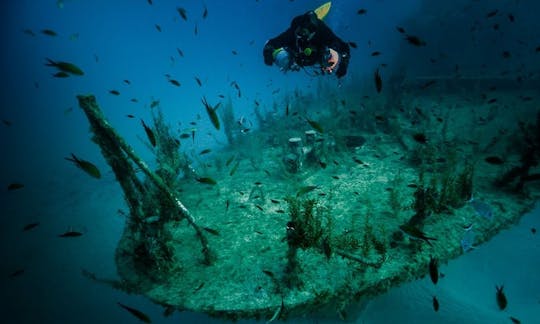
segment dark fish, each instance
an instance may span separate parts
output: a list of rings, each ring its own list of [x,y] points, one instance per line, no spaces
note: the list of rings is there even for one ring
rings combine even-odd
[[[208,10],[205,4],[203,13],[202,18],[205,19],[206,19],[208,15]]]
[[[176,9],[179,14],[184,21],[187,21],[187,13],[185,9],[181,7],[177,7]]]
[[[515,20],[515,18],[513,14],[508,14],[508,16],[507,16],[510,22],[514,22]]]
[[[216,129],[217,130],[221,129],[220,128],[220,124],[219,119],[216,112],[221,103],[216,104],[213,108],[210,104],[209,105],[205,97],[202,97],[202,102],[206,109],[206,111],[212,123]]]
[[[399,227],[405,234],[414,239],[416,239],[421,240],[425,242],[429,245],[432,246],[431,242],[429,241],[434,240],[438,240],[435,238],[429,237],[424,233],[417,228],[411,225],[407,224],[399,226]]]
[[[502,54],[503,58],[509,58],[511,57],[511,53],[508,51],[504,51]]]
[[[194,29],[194,35],[198,35],[198,26],[196,22]]]
[[[536,234],[537,231],[536,228],[534,228],[534,227],[530,229],[532,234]]]
[[[24,32],[24,33],[28,35],[33,37],[37,35],[30,29],[26,29],[22,31]]]
[[[318,188],[318,186],[310,185],[308,186],[301,187],[297,192],[296,195],[298,197],[310,192]]]
[[[362,8],[358,10],[357,13],[359,15],[363,15],[367,13],[367,10],[363,8]]]
[[[499,288],[499,286],[496,286],[496,298],[498,306],[500,310],[504,310],[507,306],[507,299],[505,295],[503,290],[504,286],[502,284]]]
[[[152,0],[147,0],[147,2],[150,4],[148,5],[152,5]]]
[[[38,222],[34,222],[32,223],[27,224],[23,227],[22,231],[28,231],[35,228],[41,224]]]
[[[207,227],[203,227],[203,229],[213,235],[219,236],[220,235],[218,231],[214,229]]]
[[[521,322],[520,320],[514,317],[510,316],[509,318],[512,322],[512,323],[516,324],[520,324]]]
[[[196,82],[200,88],[202,86],[202,82],[201,81],[198,77],[194,77]]]
[[[376,88],[376,90],[379,94],[382,90],[382,79],[380,75],[379,69],[378,67],[375,71],[374,76],[374,80]]]
[[[126,117],[129,118],[135,118],[135,116],[131,114],[127,114]]]
[[[138,99],[134,98],[133,98],[129,100],[132,102],[135,103],[139,102],[138,101]]]
[[[353,42],[354,41],[349,41],[348,43],[351,47],[356,49],[357,47],[357,43]]]
[[[69,74],[68,73],[63,71],[60,71],[52,75],[53,77],[60,78],[65,78],[69,77]]]
[[[540,52],[540,46],[538,46],[537,48],[536,46],[535,52]]]
[[[162,30],[160,26],[161,25],[155,24],[155,28],[156,28],[158,32],[161,32]]]
[[[375,51],[371,53],[371,57],[372,55],[373,57],[381,55],[381,52],[377,51]]]
[[[433,296],[433,308],[436,313],[439,309],[439,303],[437,298],[435,297],[437,296]]]
[[[240,161],[237,161],[229,173],[230,176],[233,176],[236,172],[239,166]]]
[[[306,118],[306,120],[310,125],[313,129],[320,133],[324,133],[324,130],[321,125],[317,122]]]
[[[501,158],[497,156],[489,156],[484,159],[487,163],[496,165],[500,165],[504,164],[504,160]]]
[[[141,118],[141,123],[144,129],[148,139],[152,146],[155,147],[157,143],[156,140],[155,136],[151,128],[147,126],[143,120]]]
[[[180,139],[187,139],[191,137],[191,135],[186,133],[184,133],[180,135]]]
[[[232,50],[231,53],[234,55],[238,55],[238,52],[236,50]]]
[[[120,95],[120,92],[117,90],[112,89],[114,90],[109,90],[109,93],[113,95],[118,96]]]
[[[497,102],[497,99],[495,98],[493,98],[487,101],[488,104],[492,104]]]
[[[79,237],[83,235],[83,233],[78,231],[70,230],[67,231],[63,233],[58,235],[58,237],[64,238],[68,238]]]
[[[8,120],[4,119],[2,119],[2,122],[4,125],[10,127],[8,126],[12,126],[12,122]]]
[[[207,154],[211,152],[211,149],[206,149],[202,150],[199,154],[199,155],[203,155]]]
[[[84,75],[84,73],[80,68],[73,64],[68,62],[58,61],[54,61],[48,58],[47,59],[48,63],[44,64],[47,66],[51,66],[56,68],[61,71],[75,75],[79,75],[80,76]]]
[[[124,84],[129,85],[131,84],[130,80],[126,79],[123,80]]]
[[[160,103],[160,101],[158,100],[153,100],[150,105],[150,108],[154,108],[158,106]]]
[[[323,251],[328,261],[330,259],[332,254],[332,250],[328,236],[326,236],[323,240],[322,245]]]
[[[175,86],[179,87],[181,85],[180,82],[174,79],[169,79],[168,81]]]
[[[146,323],[151,323],[151,320],[148,315],[147,315],[139,310],[136,309],[125,305],[119,302],[116,303],[121,307],[126,310],[134,316],[140,320]]]
[[[211,185],[216,185],[217,183],[213,178],[209,177],[199,177],[195,179],[201,183]]]
[[[7,190],[10,191],[16,190],[24,188],[24,184],[18,183],[12,183],[7,186]]]
[[[255,207],[261,211],[265,211],[264,210],[260,205],[255,205]]]
[[[396,28],[398,32],[404,34],[406,32],[405,29],[399,26],[396,27]]]
[[[486,18],[491,18],[497,15],[498,11],[499,10],[492,10],[494,11],[488,12],[488,15],[487,13]]]
[[[427,142],[427,138],[425,134],[420,132],[418,133],[413,134],[413,139],[417,142],[421,144],[426,144]]]
[[[182,50],[178,48],[177,47],[177,51],[180,57],[184,57],[184,54]]]
[[[9,275],[9,278],[14,278],[22,275],[23,273],[24,275],[25,270],[23,269],[18,269],[14,271]]]
[[[437,284],[439,275],[438,266],[438,262],[437,258],[430,257],[429,268],[429,272],[431,280],[434,284]]]
[[[53,37],[58,35],[54,30],[48,29],[44,29],[40,31],[42,32],[41,33],[48,36],[53,36]]]
[[[82,170],[91,176],[98,179],[102,177],[99,170],[95,165],[88,161],[80,159],[77,157],[72,153],[71,154],[71,158],[67,157],[63,159],[70,161],[75,164],[75,166]]]
[[[405,39],[411,44],[415,46],[422,47],[420,46],[425,46],[427,43],[418,37],[413,35],[406,35],[406,37]]]

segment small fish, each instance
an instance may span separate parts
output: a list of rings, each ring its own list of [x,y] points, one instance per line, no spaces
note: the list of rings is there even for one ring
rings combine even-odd
[[[180,57],[184,57],[184,54],[182,50],[178,48],[177,49],[178,54]]]
[[[359,15],[363,15],[367,13],[367,9],[362,8],[358,10],[357,13]]]
[[[537,231],[536,228],[533,227],[529,230],[531,230],[531,232],[533,235],[536,234]]]
[[[516,324],[520,324],[521,322],[520,320],[514,317],[510,316],[509,318],[512,322],[512,323]]]
[[[48,29],[44,29],[40,31],[42,32],[41,33],[48,36],[52,36],[53,37],[58,35],[54,30]]]
[[[12,183],[7,186],[7,190],[10,191],[18,190],[24,188],[24,184],[18,183]]]
[[[138,103],[138,99],[134,98],[132,98],[129,100],[133,103]]]
[[[206,111],[213,125],[216,129],[216,130],[220,130],[220,124],[219,119],[216,112],[221,103],[216,104],[213,108],[210,104],[209,105],[205,97],[202,97],[202,102],[206,109]]]
[[[68,62],[58,61],[54,61],[48,58],[47,59],[48,62],[44,65],[54,67],[61,71],[75,75],[81,76],[85,74],[84,73],[80,68],[73,64]]]
[[[148,4],[151,5],[153,4],[152,0],[147,0]]]
[[[198,35],[198,26],[196,22],[194,29],[194,35]]]
[[[181,86],[180,82],[174,79],[169,79],[168,81],[172,84],[177,87],[180,87]]]
[[[279,210],[275,210],[275,212],[280,214],[284,214],[286,212],[282,209],[277,209]]]
[[[417,142],[421,144],[426,144],[427,142],[427,138],[425,134],[423,133],[418,132],[418,133],[413,134],[413,139]]]
[[[321,125],[317,122],[306,118],[306,120],[313,129],[322,134],[323,132],[324,134],[324,130]]]
[[[75,164],[75,166],[82,170],[91,176],[98,179],[101,178],[101,174],[98,168],[93,164],[92,163],[85,160],[80,159],[77,157],[72,153],[71,154],[71,158],[69,157],[63,158]]]
[[[262,207],[259,205],[255,205],[255,207],[261,211],[264,211],[263,207]]]
[[[405,234],[414,239],[416,239],[421,240],[425,242],[429,245],[432,246],[431,242],[429,241],[434,240],[438,240],[435,238],[429,237],[424,233],[417,228],[411,225],[407,224],[399,226],[399,227]]]
[[[432,284],[437,284],[439,276],[438,266],[438,262],[437,258],[430,257],[429,268],[429,272],[431,280],[434,283]]]
[[[497,102],[497,99],[495,98],[493,98],[487,101],[488,104],[492,104]]]
[[[241,161],[237,161],[229,173],[230,176],[233,176],[236,172],[239,166],[240,162]]]
[[[497,156],[489,156],[484,159],[487,163],[495,165],[500,165],[504,164],[504,160],[501,158]]]
[[[375,57],[376,56],[380,56],[381,54],[381,52],[379,51],[375,51],[371,53],[371,56]]]
[[[27,35],[34,37],[37,35],[30,29],[26,29],[22,31]]]
[[[158,106],[159,106],[160,102],[159,100],[153,100],[150,105],[150,108],[154,108]]]
[[[67,231],[63,233],[58,235],[58,237],[64,238],[68,238],[79,237],[83,235],[83,233],[78,231],[70,230]]]
[[[158,32],[161,32],[162,30],[160,25],[156,24],[155,23],[155,27]]]
[[[131,114],[127,114],[126,117],[128,118],[132,118],[130,119],[135,118],[135,116]]]
[[[141,123],[144,129],[148,139],[150,143],[154,148],[157,144],[155,136],[151,128],[147,126],[143,120],[141,118]]]
[[[356,42],[350,41],[348,43],[350,46],[351,47],[355,49],[358,47]]]
[[[507,306],[508,302],[503,290],[504,286],[502,284],[499,288],[499,286],[496,286],[496,299],[498,306],[500,310],[504,310]]]
[[[297,191],[296,196],[298,197],[310,192],[320,187],[313,185],[309,185],[307,186],[302,187]]]
[[[216,185],[217,183],[213,178],[209,177],[199,177],[195,179],[201,183],[211,185]]]
[[[23,273],[24,275],[25,270],[23,269],[18,269],[14,271],[9,275],[9,278],[14,278],[22,275]]]
[[[405,39],[411,44],[418,47],[425,46],[428,44],[417,36],[411,35],[406,35]]]
[[[203,155],[207,154],[211,152],[211,149],[206,149],[202,150],[199,154],[199,155]]]
[[[187,21],[188,17],[187,19],[187,13],[186,9],[185,9],[181,7],[177,7],[176,9],[179,14],[184,21]]]
[[[505,51],[502,53],[502,57],[505,58],[509,58],[511,57],[511,53],[509,51]]]
[[[38,222],[34,222],[32,223],[27,224],[23,227],[22,231],[28,231],[35,228],[41,224]]]
[[[220,235],[218,231],[214,229],[207,227],[203,227],[203,229],[213,235],[219,236]]]
[[[378,67],[375,71],[374,76],[374,80],[376,88],[376,90],[379,94],[382,90],[382,79],[379,70],[379,68]]]
[[[491,11],[486,14],[486,18],[491,18],[497,15],[498,11],[499,10],[495,10]]]
[[[8,126],[12,126],[13,123],[11,121],[4,119],[2,119],[2,122],[4,125],[10,127]]]
[[[203,86],[202,85],[202,84],[201,80],[197,77],[195,75],[194,79],[195,77],[195,80],[199,87]]]
[[[113,90],[109,90],[108,92],[113,95],[118,96],[120,95],[120,92],[118,90],[112,89]]]
[[[225,165],[228,167],[232,162],[235,158],[235,155],[233,155],[228,159],[227,160]]]
[[[53,77],[60,78],[65,78],[69,77],[69,74],[68,73],[63,71],[60,71],[52,75]]]
[[[226,211],[228,211],[230,206],[230,201],[228,200],[226,200]]]
[[[116,303],[121,307],[126,310],[134,316],[140,320],[146,323],[151,323],[151,320],[148,315],[147,315],[139,310],[125,305],[119,302]]]
[[[206,19],[208,15],[208,10],[205,4],[204,9],[202,16],[203,19]]]
[[[433,308],[435,312],[438,312],[439,308],[439,302],[436,296],[433,296]]]
[[[232,50],[231,53],[234,55],[238,55],[238,52],[236,50]]]
[[[131,81],[127,79],[124,79],[123,82],[124,84],[129,85],[131,84]]]
[[[191,135],[186,133],[182,133],[180,136],[180,139],[187,139],[191,137]]]
[[[397,31],[400,33],[404,34],[406,32],[404,28],[399,26],[396,26]]]

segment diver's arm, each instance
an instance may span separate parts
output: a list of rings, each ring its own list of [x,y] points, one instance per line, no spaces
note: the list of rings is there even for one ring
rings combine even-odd
[[[274,60],[273,54],[275,50],[280,48],[284,48],[288,50],[291,46],[291,43],[294,44],[294,31],[290,28],[278,36],[267,41],[263,49],[264,64],[268,65],[272,65]]]
[[[326,24],[322,23],[319,31],[327,47],[328,47],[338,52],[339,58],[339,65],[336,74],[338,78],[342,77],[346,74],[350,58],[350,48],[349,44],[345,42],[338,37],[333,32]]]

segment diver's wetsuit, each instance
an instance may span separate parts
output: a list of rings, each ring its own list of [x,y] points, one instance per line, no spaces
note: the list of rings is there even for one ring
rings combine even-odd
[[[265,45],[263,50],[264,62],[268,65],[272,65],[273,61],[273,51],[282,47],[286,49],[292,57],[293,62],[302,67],[318,64],[325,66],[327,58],[327,48],[331,48],[338,52],[339,56],[339,65],[336,73],[337,77],[341,77],[346,74],[350,56],[350,48],[348,44],[335,35],[331,29],[321,20],[317,18],[316,14],[312,10],[302,15],[296,17],[292,20],[291,25],[286,31],[274,38],[269,40]],[[312,36],[297,37],[298,33],[306,35],[306,33]],[[304,50],[309,47],[311,51],[308,56]]]

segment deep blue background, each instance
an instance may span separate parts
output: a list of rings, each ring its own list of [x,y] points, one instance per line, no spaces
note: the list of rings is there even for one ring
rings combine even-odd
[[[1,2],[0,119],[11,121],[11,127],[0,123],[0,185],[22,182],[26,187],[19,191],[0,190],[1,225],[0,230],[0,315],[3,321],[14,323],[60,323],[133,322],[131,316],[116,305],[117,301],[136,306],[151,314],[154,322],[207,322],[203,315],[176,314],[170,319],[162,319],[159,308],[149,304],[143,297],[130,296],[93,284],[79,274],[82,267],[106,276],[115,276],[113,252],[125,221],[115,211],[124,207],[120,190],[95,144],[89,140],[88,123],[78,107],[75,95],[94,93],[110,121],[144,158],[150,159],[151,153],[139,138],[145,138],[138,118],[150,120],[149,103],[158,98],[167,119],[181,131],[201,113],[196,148],[214,143],[214,139],[206,134],[212,130],[200,102],[202,95],[215,104],[219,94],[231,95],[238,115],[252,116],[255,100],[271,108],[274,89],[283,94],[294,90],[311,91],[320,80],[302,72],[284,74],[262,63],[262,47],[265,41],[283,31],[293,17],[318,6],[322,1],[255,0],[245,1],[155,1],[151,6],[144,0],[65,0],[63,8],[59,9],[54,0],[21,0]],[[396,70],[406,70],[409,75],[442,75],[451,73],[457,63],[470,75],[494,75],[523,72],[538,76],[540,56],[534,49],[540,45],[538,16],[540,4],[535,0],[481,1],[374,0],[358,1],[335,1],[326,22],[344,40],[357,42],[344,84],[362,86],[361,80],[366,76],[370,82],[374,68],[381,63],[388,63],[385,79]],[[447,272],[449,279],[438,294],[447,297],[451,304],[435,315],[431,308],[432,287],[422,281],[405,286],[375,300],[366,310],[365,323],[431,323],[435,320],[448,323],[507,323],[509,314],[531,321],[538,320],[540,292],[538,288],[538,242],[528,229],[538,222],[538,215],[530,215],[525,223],[488,245],[451,264]],[[53,78],[54,69],[44,66],[46,59],[74,62],[84,70],[85,76],[63,79]],[[63,160],[72,152],[96,164],[104,173],[103,180],[92,179]],[[493,285],[506,283],[510,303],[508,314],[497,311],[493,298]],[[395,29],[398,25],[425,39],[429,45],[421,49],[411,47]],[[63,241],[55,236],[71,227],[86,233],[80,240]],[[38,220],[42,225],[30,232],[21,232],[22,225]],[[186,8],[188,21],[183,21],[175,10],[178,6]],[[180,88],[167,83],[165,73],[182,83]],[[242,89],[242,98],[237,98],[231,81],[236,81]],[[59,35],[53,38],[39,32],[46,28],[55,30]],[[8,275],[17,269],[26,269],[22,276],[10,279]],[[485,14],[496,9],[500,10],[496,17],[487,19]],[[341,91],[333,77],[327,77],[327,82]],[[202,20],[204,4],[208,7],[208,19]],[[500,55],[506,50],[512,53],[510,61]],[[428,58],[437,58],[439,64],[427,65]],[[356,14],[361,7],[369,10],[365,16]],[[120,97],[108,94],[113,88],[121,92]],[[195,75],[203,81],[203,88],[195,84]],[[382,51],[381,57],[372,58],[370,52]],[[185,56],[180,58],[175,48],[180,48]],[[138,119],[127,119],[125,114],[134,114]],[[24,33],[26,29],[33,30],[35,37]],[[515,22],[509,22],[508,14],[515,15]],[[131,80],[131,85],[124,85],[123,79]],[[160,24],[162,32],[156,31],[155,24]]]

